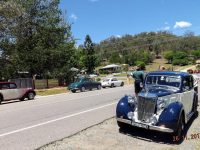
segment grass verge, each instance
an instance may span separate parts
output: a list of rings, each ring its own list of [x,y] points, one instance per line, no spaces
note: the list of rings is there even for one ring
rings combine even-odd
[[[37,89],[35,90],[37,95],[41,96],[52,95],[56,94],[67,93],[68,91],[66,87],[61,87],[59,88],[45,89]]]

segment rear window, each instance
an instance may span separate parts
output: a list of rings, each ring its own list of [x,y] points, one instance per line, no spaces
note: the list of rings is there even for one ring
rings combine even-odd
[[[7,89],[11,88],[10,87],[9,84],[1,84],[1,87],[0,87],[2,90]]]
[[[16,84],[12,84],[14,83],[10,84],[10,89],[16,89],[17,88]]]

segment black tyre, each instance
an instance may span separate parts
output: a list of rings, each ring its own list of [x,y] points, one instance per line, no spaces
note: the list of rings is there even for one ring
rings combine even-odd
[[[197,94],[194,98],[193,107],[193,112],[196,113],[197,113],[198,102],[198,98]]]
[[[101,89],[101,85],[98,85],[97,88],[99,91]]]
[[[3,98],[0,94],[0,105],[2,103],[3,99]]]
[[[81,88],[81,92],[85,92],[85,90],[86,90],[84,86],[82,87]]]
[[[72,93],[76,93],[76,90],[71,90]]]
[[[35,93],[31,92],[29,92],[27,96],[28,100],[33,100],[35,97]]]
[[[124,82],[122,82],[120,86],[124,86]]]
[[[25,98],[23,97],[18,100],[23,101],[24,101]]]
[[[185,125],[184,120],[184,116],[182,115],[179,120],[177,129],[174,133],[173,136],[178,137],[179,140],[182,140],[183,133]]]
[[[117,121],[117,123],[120,128],[120,129],[124,129],[127,125],[125,123]]]
[[[113,82],[111,85],[111,88],[115,87],[114,86]]]

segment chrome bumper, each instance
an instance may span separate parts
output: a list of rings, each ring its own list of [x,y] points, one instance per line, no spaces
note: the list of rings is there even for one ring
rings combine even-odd
[[[146,129],[160,131],[161,132],[172,133],[175,131],[172,129],[158,126],[154,126],[145,124],[143,124],[148,126],[149,127],[144,129]],[[124,119],[120,118],[115,118],[118,120],[116,121],[122,122],[128,124],[132,126],[134,126],[138,127],[139,126],[133,125],[133,124],[131,120]],[[134,124],[137,124],[137,122],[134,122]],[[141,126],[140,128],[145,128]],[[139,122],[138,124],[140,124]]]

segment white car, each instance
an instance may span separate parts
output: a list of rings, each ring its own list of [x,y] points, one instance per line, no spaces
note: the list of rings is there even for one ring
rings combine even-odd
[[[117,78],[108,78],[106,79],[101,82],[102,88],[108,87],[112,87],[110,88],[120,86],[124,86],[124,82],[120,80],[117,80]]]

